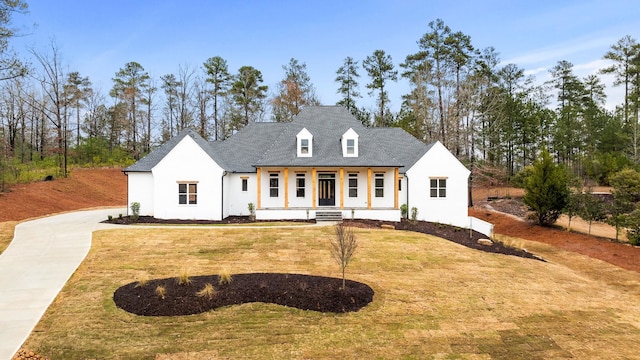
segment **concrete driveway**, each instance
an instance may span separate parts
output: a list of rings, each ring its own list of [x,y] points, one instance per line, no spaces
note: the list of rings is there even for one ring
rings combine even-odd
[[[14,239],[9,246],[0,256],[0,359],[10,359],[20,348],[56,296],[86,256],[91,246],[91,237],[94,230],[105,227],[98,224],[110,215],[126,214],[125,207],[73,212],[51,216],[21,223],[16,226]]]

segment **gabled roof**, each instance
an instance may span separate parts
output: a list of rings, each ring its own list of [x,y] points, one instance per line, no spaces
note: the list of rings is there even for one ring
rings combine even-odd
[[[179,143],[186,137],[190,137],[219,165],[225,169],[227,165],[224,157],[214,150],[207,141],[202,138],[198,133],[191,129],[186,128],[169,140],[132,165],[122,170],[125,172],[149,172]]]
[[[315,106],[304,108],[290,123],[251,123],[224,141],[207,142],[194,131],[187,129],[159,147],[124,171],[129,172],[150,172],[185,136],[189,136],[217,163],[228,172],[250,173],[256,171],[256,167],[311,167],[397,167],[403,172],[414,164],[431,148],[400,128],[366,128],[345,107],[335,106]],[[296,136],[304,127],[313,135],[313,157],[297,157]],[[357,157],[343,157],[341,142],[342,136],[351,127],[359,136]]]

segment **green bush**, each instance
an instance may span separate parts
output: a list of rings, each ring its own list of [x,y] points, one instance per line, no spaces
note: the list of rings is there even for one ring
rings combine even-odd
[[[400,207],[401,213],[401,217],[405,219],[408,218],[408,205],[406,204],[402,204]]]
[[[140,206],[141,206],[139,202],[132,202],[130,206],[130,208],[132,212],[132,217],[131,215],[132,220],[137,221],[139,217],[140,210]]]
[[[542,151],[541,158],[535,162],[532,173],[524,179],[526,193],[523,198],[523,202],[533,211],[537,223],[541,225],[546,226],[554,224],[566,206],[567,200],[570,193],[568,185],[568,172],[565,168],[554,163],[549,153],[546,149]]]

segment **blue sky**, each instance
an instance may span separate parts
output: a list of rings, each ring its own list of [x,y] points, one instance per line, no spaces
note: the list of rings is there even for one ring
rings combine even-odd
[[[264,82],[272,91],[283,76],[282,67],[293,57],[305,63],[322,104],[334,104],[339,98],[334,73],[348,55],[359,61],[380,48],[391,56],[396,66],[418,50],[416,41],[429,30],[428,23],[440,17],[454,31],[461,31],[470,36],[474,47],[482,49],[492,45],[500,54],[503,64],[514,63],[541,81],[548,79],[548,70],[561,60],[573,62],[576,75],[586,76],[605,66],[601,56],[625,34],[640,39],[640,8],[636,0],[526,1],[491,0],[479,1],[378,0],[268,1],[247,0],[229,1],[146,1],[28,0],[29,14],[15,16],[14,23],[26,35],[13,40],[14,49],[27,58],[29,47],[46,53],[54,40],[69,71],[78,71],[89,78],[105,95],[111,89],[113,75],[128,62],[137,61],[154,79],[168,73],[177,73],[179,66],[200,67],[208,57],[220,56],[226,59],[232,72],[245,65],[253,66],[263,73]],[[393,110],[399,109],[401,95],[407,91],[406,81],[401,80],[390,89]],[[362,68],[360,72],[361,105],[373,106],[364,86],[369,80]],[[621,101],[621,89],[612,88],[608,77],[609,109]]]

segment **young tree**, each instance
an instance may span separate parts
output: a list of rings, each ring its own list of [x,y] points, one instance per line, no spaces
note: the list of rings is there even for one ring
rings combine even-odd
[[[238,73],[234,78],[233,82],[229,91],[235,109],[233,119],[234,123],[232,126],[233,130],[238,130],[245,126],[251,121],[256,121],[264,108],[263,98],[265,100],[268,87],[265,85],[260,85],[264,82],[260,71],[250,66],[244,66],[239,69]]]
[[[583,196],[581,189],[578,190],[580,191],[572,192],[568,195],[566,204],[564,210],[563,208],[563,212],[568,218],[568,222],[567,231],[571,231],[571,222],[574,217],[579,215],[580,212],[583,205]]]
[[[581,195],[582,199],[582,205],[579,209],[579,215],[583,220],[587,221],[589,225],[588,232],[589,236],[591,233],[591,227],[593,221],[599,221],[605,219],[605,210],[601,200],[597,198],[597,197],[590,193],[585,193]]]
[[[357,242],[353,228],[343,223],[340,223],[334,226],[335,234],[335,238],[330,238],[332,256],[336,262],[340,267],[342,275],[342,290],[346,291],[345,270],[357,248]]]
[[[225,137],[224,134],[225,125],[221,122],[221,118],[219,114],[220,106],[219,102],[221,97],[225,96],[229,88],[232,78],[232,77],[228,70],[227,61],[219,56],[215,56],[208,59],[204,64],[205,71],[207,76],[206,81],[212,84],[213,88],[211,91],[213,107],[214,136],[214,140],[218,140]]]
[[[620,228],[625,225],[627,218],[627,214],[633,211],[635,207],[635,203],[640,199],[640,173],[632,169],[625,169],[613,174],[609,178],[609,182],[613,189],[612,193],[613,197],[613,201],[609,208],[610,217],[606,221],[616,228],[616,239],[617,241]]]
[[[378,112],[374,117],[374,125],[380,127],[390,125],[388,104],[390,103],[387,91],[385,88],[387,81],[397,81],[397,76],[398,72],[394,68],[391,56],[385,53],[384,50],[375,50],[373,55],[367,57],[363,62],[363,67],[367,72],[372,81],[365,86],[370,90],[370,95],[377,91],[378,93],[377,101],[378,105]]]
[[[565,168],[554,163],[548,151],[544,148],[539,159],[534,163],[531,175],[525,178],[525,194],[522,201],[535,213],[537,223],[544,226],[553,225],[565,207],[569,193],[568,182],[568,175]]]
[[[297,115],[304,106],[320,104],[319,103],[309,76],[306,71],[306,63],[299,63],[297,59],[291,58],[288,65],[283,66],[285,73],[285,77],[278,85],[278,95],[272,99],[272,108],[274,120],[280,122],[290,122],[294,116]]]

